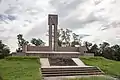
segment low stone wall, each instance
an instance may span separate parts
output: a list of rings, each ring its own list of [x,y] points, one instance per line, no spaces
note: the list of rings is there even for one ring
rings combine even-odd
[[[26,54],[22,52],[15,52],[17,53],[12,53],[12,56],[25,56]]]
[[[79,52],[79,48],[77,47],[59,47],[58,46],[57,51],[64,52]]]
[[[69,53],[65,54],[61,54],[57,53],[58,54],[48,53],[50,54],[46,53],[47,54],[41,53],[26,53],[26,56],[38,56],[42,58],[52,58],[50,57],[55,58],[77,58],[82,54],[73,54],[75,53],[71,54],[67,54]]]
[[[95,53],[84,53],[84,56],[92,56],[93,58],[94,54]]]
[[[33,46],[27,45],[27,51],[50,51],[50,47],[48,46],[40,46],[42,47],[38,46]]]

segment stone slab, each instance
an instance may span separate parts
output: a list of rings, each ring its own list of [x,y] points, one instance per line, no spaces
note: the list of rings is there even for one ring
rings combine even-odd
[[[82,67],[87,66],[78,58],[72,58],[72,59],[77,65]]]
[[[35,53],[39,53],[37,54],[42,53],[47,53],[60,54],[80,54],[80,52],[63,52],[51,51],[28,51],[25,53],[30,53],[28,54],[32,53],[30,54]]]
[[[41,67],[43,67],[50,66],[48,58],[40,58]]]

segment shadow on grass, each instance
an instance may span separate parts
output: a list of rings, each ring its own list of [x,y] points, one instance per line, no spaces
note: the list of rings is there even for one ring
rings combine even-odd
[[[0,80],[4,80],[3,79],[0,75]]]

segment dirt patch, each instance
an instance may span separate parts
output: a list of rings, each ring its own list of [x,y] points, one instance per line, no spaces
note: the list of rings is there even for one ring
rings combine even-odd
[[[49,58],[50,67],[51,66],[77,66],[77,64],[70,58]]]

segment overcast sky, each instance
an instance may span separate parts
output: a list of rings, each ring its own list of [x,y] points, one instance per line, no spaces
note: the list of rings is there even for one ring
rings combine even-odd
[[[81,40],[97,43],[100,43],[104,41],[106,41],[112,44],[119,44],[120,42],[120,0],[0,0],[0,39],[3,40],[4,43],[8,44],[12,51],[16,51],[15,50],[17,46],[17,37],[16,37],[19,33],[23,34],[25,39],[29,40],[34,37],[43,39],[43,40],[47,42],[48,39],[46,35],[48,30],[47,19],[49,13],[55,13],[59,15],[59,27],[62,28],[68,28],[72,30],[74,32],[78,34],[83,36],[86,35],[90,35],[85,37]]]

